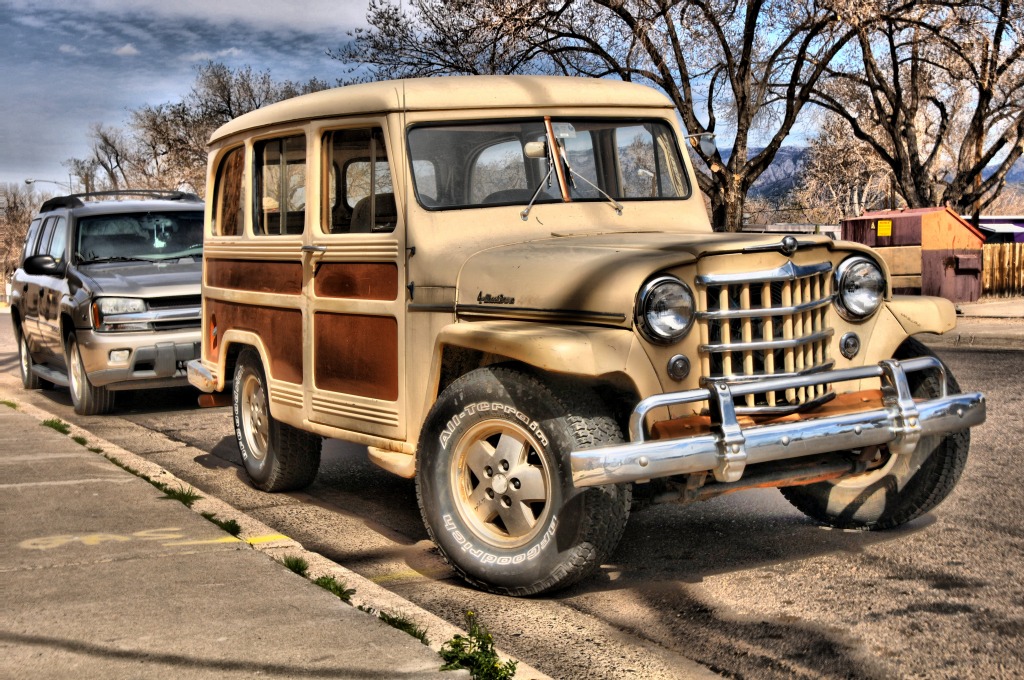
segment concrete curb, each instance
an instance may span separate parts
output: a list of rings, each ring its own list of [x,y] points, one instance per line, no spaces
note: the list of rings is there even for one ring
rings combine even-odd
[[[194,513],[214,513],[219,520],[236,520],[242,529],[238,539],[252,548],[279,562],[286,556],[302,557],[309,565],[308,577],[312,580],[328,574],[357,592],[351,598],[351,605],[408,617],[418,627],[427,629],[432,651],[439,652],[443,643],[458,634],[465,636],[465,631],[356,573],[351,571],[319,554],[306,549],[298,542],[286,536],[219,499],[204,495],[191,506]],[[101,448],[99,455],[153,481],[175,487],[194,488],[162,467],[140,456],[71,423],[66,423],[70,429],[68,437],[80,436],[87,440],[84,448]],[[59,416],[19,399],[6,388],[0,386],[0,398],[16,403],[19,411],[42,421]],[[517,661],[516,679],[520,680],[552,680],[548,676],[503,651],[497,649],[500,658]],[[469,677],[457,672],[453,677]],[[438,657],[439,667],[443,661]]]

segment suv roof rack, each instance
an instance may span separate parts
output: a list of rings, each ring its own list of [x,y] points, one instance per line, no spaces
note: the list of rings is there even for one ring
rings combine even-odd
[[[193,193],[174,190],[146,189],[127,189],[123,190],[116,190],[76,193],[52,198],[43,203],[39,212],[43,212],[57,208],[72,208],[84,205],[83,198],[88,199],[99,197],[124,196],[136,196],[167,200],[196,201],[202,200],[199,196]]]

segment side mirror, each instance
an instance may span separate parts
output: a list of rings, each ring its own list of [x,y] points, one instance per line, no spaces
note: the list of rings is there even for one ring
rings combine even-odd
[[[66,268],[64,262],[58,262],[50,255],[36,255],[26,259],[23,266],[24,271],[29,275],[38,276],[60,276],[64,274]]]
[[[525,143],[524,154],[526,158],[535,159],[547,159],[547,146],[545,142],[539,141]]]
[[[691,141],[695,137],[699,138],[698,146],[704,156],[709,157],[713,156],[717,151],[717,146],[714,140],[715,136],[714,133],[704,133],[699,135],[691,136]]]

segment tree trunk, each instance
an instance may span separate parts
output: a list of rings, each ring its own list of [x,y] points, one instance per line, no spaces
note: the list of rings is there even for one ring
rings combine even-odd
[[[744,205],[746,192],[739,189],[725,189],[719,184],[716,191],[711,194],[712,211],[711,217],[713,230],[720,232],[737,232],[742,230]]]

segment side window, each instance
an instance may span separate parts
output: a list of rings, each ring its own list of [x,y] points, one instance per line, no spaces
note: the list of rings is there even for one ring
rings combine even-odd
[[[255,219],[254,228],[256,235],[300,234],[304,231],[305,213],[305,188],[306,184],[305,159],[306,147],[304,134],[282,138],[262,141],[254,144],[255,165],[254,180],[256,185],[254,193],[257,202],[254,208]]]
[[[381,128],[364,128],[327,132],[324,143],[329,171],[322,174],[329,185],[323,193],[331,198],[324,208],[323,225],[329,225],[330,233],[392,232],[396,228],[398,216],[386,146]]]
[[[64,259],[67,242],[67,231],[65,217],[58,217],[55,221],[53,235],[51,239],[46,253],[53,257],[55,261],[59,263]]]
[[[239,147],[228,152],[222,159],[218,170],[214,192],[213,233],[220,236],[239,236],[243,233],[244,215],[244,186],[243,181],[244,159],[244,147]]]
[[[31,255],[35,255],[48,254],[50,241],[51,241],[58,218],[56,217],[48,217],[44,223],[39,239],[32,248]]]
[[[22,252],[22,262],[28,257],[34,254],[32,250],[35,246],[42,222],[41,218],[35,218],[30,224],[27,233]]]

